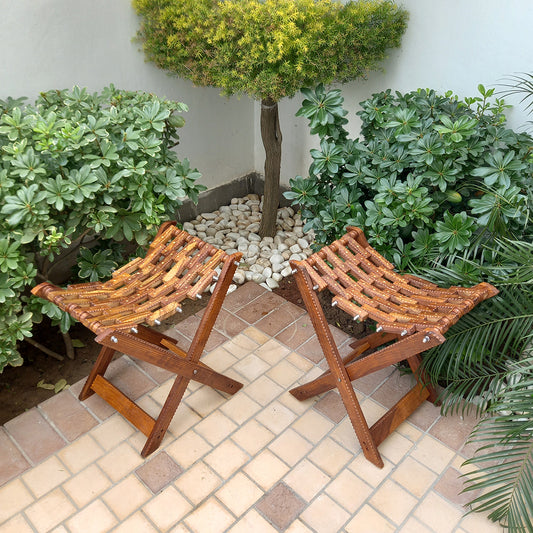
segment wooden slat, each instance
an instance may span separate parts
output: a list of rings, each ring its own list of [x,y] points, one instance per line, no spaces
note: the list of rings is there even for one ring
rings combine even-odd
[[[380,445],[386,437],[390,434],[428,398],[430,394],[427,388],[423,385],[419,383],[404,396],[369,429],[371,433],[376,446]]]
[[[119,412],[146,436],[148,437],[151,433],[155,423],[155,420],[117,388],[106,379],[98,374],[90,388],[106,401],[110,405]]]

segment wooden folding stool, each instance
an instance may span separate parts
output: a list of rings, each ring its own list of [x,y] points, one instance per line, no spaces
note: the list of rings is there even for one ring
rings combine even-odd
[[[337,387],[366,458],[380,468],[384,466],[378,448],[385,438],[426,399],[435,403],[437,399],[436,391],[424,378],[419,368],[421,361],[420,353],[444,342],[443,333],[478,303],[498,293],[498,289],[487,283],[481,283],[471,288],[451,287],[446,289],[410,274],[400,275],[394,271],[394,266],[370,247],[360,228],[348,227],[344,236],[303,261],[291,261],[293,272],[329,367],[321,377],[289,391],[300,401]],[[370,428],[367,423],[352,386],[353,380],[406,360],[417,379],[417,384]],[[376,322],[376,331],[350,344],[352,350],[347,356],[341,358],[315,291],[321,291],[327,288],[333,293],[332,305],[337,306],[357,320],[371,319]]]
[[[109,281],[79,284],[63,289],[46,282],[34,288],[32,293],[51,301],[94,332],[98,343],[103,347],[79,397],[84,400],[96,392],[100,396],[148,437],[141,454],[144,458],[158,448],[191,379],[230,394],[237,392],[242,384],[213,370],[199,361],[241,257],[240,253],[230,255],[176,227],[172,221],[163,224],[144,258],[136,258],[115,272]],[[155,420],[106,379],[104,375],[115,352],[121,352],[168,370],[177,376],[159,415]],[[215,287],[187,353],[178,347],[175,339],[142,325],[159,325],[161,321],[181,310],[180,304],[185,298],[196,299],[217,279]]]

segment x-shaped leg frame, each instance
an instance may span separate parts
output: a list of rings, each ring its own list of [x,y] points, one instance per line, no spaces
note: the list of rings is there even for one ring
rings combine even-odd
[[[224,266],[187,353],[178,347],[175,339],[147,327],[139,325],[128,331],[122,330],[111,331],[97,336],[95,340],[103,347],[87,380],[79,396],[80,400],[85,400],[95,392],[148,437],[141,454],[144,458],[158,448],[182,399],[190,380],[196,381],[226,393],[233,394],[242,388],[243,384],[215,371],[199,361],[220,310],[229,285],[237,266],[230,260]],[[116,352],[120,352],[178,374],[157,419],[153,418],[103,376]]]
[[[327,371],[313,381],[295,388],[290,391],[298,400],[304,400],[332,389],[337,388],[366,458],[381,469],[384,465],[378,447],[388,435],[392,432],[425,400],[436,402],[437,395],[433,387],[428,384],[420,370],[420,353],[445,341],[444,337],[438,332],[417,332],[405,338],[393,333],[373,333],[351,344],[353,350],[345,358],[341,357],[326,320],[324,312],[317,296],[314,291],[312,282],[306,271],[295,264],[296,268],[294,275],[329,367]],[[352,381],[404,360],[407,361],[417,379],[417,384],[370,428],[367,423],[352,385]],[[374,350],[393,341],[397,342],[366,355],[369,350]]]

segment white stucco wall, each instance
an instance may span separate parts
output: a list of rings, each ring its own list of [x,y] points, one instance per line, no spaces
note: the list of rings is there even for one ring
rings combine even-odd
[[[24,95],[33,98],[42,90],[80,85],[96,91],[112,82],[119,88],[150,91],[162,96],[186,102],[191,109],[186,115],[187,124],[181,131],[180,155],[189,157],[204,175],[203,182],[210,188],[255,170],[263,172],[264,156],[259,129],[259,105],[244,97],[227,99],[219,96],[219,90],[193,87],[188,81],[170,77],[150,63],[146,63],[138,45],[131,41],[139,25],[129,0],[0,0],[0,97]],[[367,80],[354,81],[343,87],[352,135],[357,135],[359,123],[355,114],[358,103],[374,93],[388,88],[405,91],[427,86],[443,92],[451,89],[461,96],[475,95],[479,82],[492,87],[510,74],[532,71],[533,45],[531,30],[533,23],[533,1],[525,0],[398,0],[410,13],[409,25],[400,49],[392,51],[383,65],[384,72],[370,73]],[[298,174],[305,175],[310,161],[309,150],[317,141],[309,136],[306,120],[293,116],[301,103],[301,96],[280,103],[283,143],[282,182]],[[522,107],[509,112],[510,126],[518,128],[529,119]]]
[[[190,82],[169,76],[144,59],[144,54],[132,40],[138,28],[138,20],[129,0],[0,0],[0,99],[9,96],[26,96],[33,100],[41,90],[69,88],[75,85],[84,86],[96,92],[112,82],[118,88],[152,92],[160,96],[185,102],[189,107],[189,112],[185,114],[186,124],[180,131],[181,143],[178,150],[181,157],[187,157],[203,174],[202,182],[209,187],[232,180],[254,170],[254,140],[251,131],[254,118],[253,102],[246,98],[241,99],[220,97],[217,89],[193,87]]]
[[[360,123],[355,113],[359,108],[358,103],[375,93],[390,88],[404,93],[419,88],[432,88],[442,93],[450,89],[461,97],[478,95],[477,87],[480,82],[487,87],[494,87],[510,75],[526,72],[533,72],[533,1],[526,0],[398,0],[410,13],[409,23],[400,48],[391,52],[389,57],[383,64],[383,72],[370,73],[367,80],[356,80],[342,87],[346,108],[349,112],[349,130],[354,136],[358,135]],[[310,162],[309,149],[317,146],[316,139],[309,136],[306,120],[294,116],[303,98],[298,94],[294,99],[281,102],[283,142],[282,179],[286,183],[290,177],[300,174],[305,176]],[[533,120],[519,105],[507,113],[510,127],[523,131],[526,121]],[[262,169],[264,154],[260,138],[256,137],[256,168]],[[257,104],[255,120],[258,133],[260,109]],[[509,98],[507,102],[518,104],[519,98]]]

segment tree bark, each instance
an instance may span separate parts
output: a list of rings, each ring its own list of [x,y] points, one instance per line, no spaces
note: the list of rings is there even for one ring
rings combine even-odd
[[[265,164],[264,169],[265,183],[262,216],[259,234],[262,237],[273,237],[276,232],[276,218],[280,197],[280,182],[281,150],[282,136],[279,122],[278,103],[269,98],[261,100],[261,120],[260,118],[262,140],[265,151]]]

